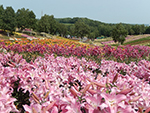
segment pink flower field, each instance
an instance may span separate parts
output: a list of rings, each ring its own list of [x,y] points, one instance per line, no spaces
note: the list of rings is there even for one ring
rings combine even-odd
[[[22,56],[17,53],[12,52],[0,53],[0,107],[0,113],[7,113],[11,112],[16,113],[20,112],[31,113],[148,113],[150,110],[150,61],[142,59],[137,62],[132,61],[127,64],[124,62],[120,63],[112,60],[107,60],[104,58],[98,63],[92,60],[87,60],[83,57],[71,56],[67,57],[61,56],[56,56],[52,53],[50,54],[44,53],[44,57],[39,56],[35,59],[28,62]],[[114,51],[123,51],[127,51],[127,46],[125,47],[121,47],[113,51],[113,48],[109,47],[104,47],[100,52],[110,55],[116,55]],[[127,54],[127,56],[132,55],[136,56],[138,52],[135,48],[142,49],[148,47],[141,47],[137,46],[133,47],[129,46],[132,53]],[[145,49],[145,53],[139,52],[141,54],[145,54],[148,58],[149,54]],[[85,50],[84,54],[88,54]],[[143,56],[138,56],[137,57],[141,58]]]

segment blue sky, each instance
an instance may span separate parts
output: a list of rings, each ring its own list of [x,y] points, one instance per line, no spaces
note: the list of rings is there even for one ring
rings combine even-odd
[[[8,6],[12,6],[15,11],[24,7],[25,8],[33,11],[36,15],[36,17],[40,19],[43,11],[43,14],[54,15],[55,18],[74,17],[86,17],[90,19],[96,20],[107,23],[118,23],[123,22],[121,23],[140,24],[150,24],[150,0],[0,0],[0,5],[3,5],[5,9]]]

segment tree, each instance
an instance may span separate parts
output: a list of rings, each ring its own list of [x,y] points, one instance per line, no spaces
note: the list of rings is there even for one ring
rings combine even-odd
[[[22,31],[24,29],[27,28],[35,29],[36,23],[36,17],[33,11],[29,11],[29,9],[21,8],[23,9],[18,9],[16,13],[17,26],[19,29],[20,27]]]
[[[125,31],[125,29],[121,23],[119,25],[118,23],[112,31],[112,37],[115,42],[119,42],[119,43],[123,44],[124,40],[125,42],[125,37],[126,37],[128,33],[126,29]]]
[[[93,32],[89,34],[88,38],[92,40],[93,42],[95,38],[95,33]]]
[[[42,16],[38,23],[38,31],[43,32],[54,34],[55,34],[57,29],[56,24],[56,20],[55,20],[53,15],[50,16],[45,14],[46,15]]]
[[[90,33],[90,29],[88,25],[87,26],[84,22],[78,21],[75,23],[75,33],[77,36],[82,38]]]
[[[35,29],[36,25],[36,20],[37,22],[36,17],[36,16],[32,10],[30,12],[29,10],[28,17],[28,28]]]
[[[145,31],[145,25],[143,24],[141,25],[140,26],[140,34],[143,34]]]
[[[50,26],[49,33],[54,34],[56,33],[57,28],[56,24],[57,26],[56,21],[57,20],[55,20],[53,15],[49,16],[49,24]]]
[[[99,33],[99,37],[101,35],[108,36],[108,38],[111,34],[112,28],[112,26],[105,24],[107,25],[102,25],[104,24],[98,26]]]
[[[25,8],[21,8],[23,9],[18,9],[16,13],[17,26],[19,29],[20,27],[22,31],[24,29],[28,26],[27,17],[28,19],[27,12],[30,10],[27,9],[26,11]]]
[[[65,34],[66,36],[67,30],[66,24],[65,26],[63,23],[57,23],[57,28],[60,35],[61,33],[62,38]]]
[[[2,4],[0,7],[0,30],[3,22],[2,15],[3,13],[4,15],[3,11],[4,13],[4,9]]]
[[[150,34],[150,26],[148,26],[145,31],[146,34]]]
[[[96,38],[97,37],[99,36],[99,32],[98,29],[95,29],[93,32]]]
[[[68,28],[68,29],[67,33],[72,36],[75,36],[75,25],[73,24],[74,25],[70,25]]]
[[[130,29],[129,34],[132,35],[135,33],[133,29]]]
[[[1,26],[2,29],[7,30],[7,33],[9,37],[9,30],[10,32],[15,31],[16,23],[16,16],[15,12],[12,7],[7,7],[3,12],[2,16],[1,14],[2,17],[1,18],[3,22]]]
[[[45,16],[42,16],[40,20],[38,22],[38,31],[43,32],[48,32],[50,28],[48,18],[50,17],[47,15],[43,15]]]
[[[140,25],[136,25],[138,24],[135,25],[131,28],[134,30],[135,34],[136,35],[143,34],[145,32],[145,28],[144,24]]]

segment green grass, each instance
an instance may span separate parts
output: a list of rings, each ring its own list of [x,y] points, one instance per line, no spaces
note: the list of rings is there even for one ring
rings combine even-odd
[[[23,38],[25,37],[19,36],[16,35],[15,37],[18,38]]]
[[[115,44],[111,44],[111,46],[119,47],[118,46],[120,45],[117,43]]]

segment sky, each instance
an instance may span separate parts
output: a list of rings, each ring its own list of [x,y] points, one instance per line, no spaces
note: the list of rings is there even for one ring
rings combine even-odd
[[[35,13],[36,17],[36,18],[40,19],[44,14],[50,15],[54,15],[55,18],[59,18],[72,17],[70,18],[77,17],[85,17],[90,19],[99,21],[107,23],[118,23],[123,22],[121,23],[136,24],[150,24],[150,0],[0,0],[0,5],[3,5],[4,8],[8,7],[6,6],[11,6],[15,11],[15,12],[19,9],[23,8],[31,10]]]

